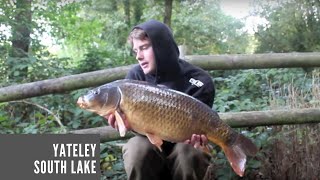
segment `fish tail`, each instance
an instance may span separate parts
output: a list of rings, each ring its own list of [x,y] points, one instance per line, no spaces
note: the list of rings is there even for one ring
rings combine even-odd
[[[226,156],[229,161],[231,166],[235,172],[237,174],[242,177],[244,175],[246,160],[247,155],[252,156],[254,156],[257,152],[258,151],[256,146],[254,145],[252,141],[241,134],[238,134],[236,139],[234,143],[230,145],[228,145],[222,146],[222,150],[223,149]]]

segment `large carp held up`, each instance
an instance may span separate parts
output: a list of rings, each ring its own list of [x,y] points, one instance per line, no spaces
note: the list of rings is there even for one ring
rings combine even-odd
[[[171,142],[182,142],[191,138],[192,134],[202,134],[206,135],[209,141],[220,146],[224,152],[234,171],[240,176],[244,175],[246,159],[246,155],[253,156],[257,153],[257,147],[247,138],[234,130],[220,119],[218,114],[208,106],[195,98],[186,94],[165,87],[152,85],[146,82],[133,80],[119,80],[101,86],[89,91],[86,95],[80,97],[77,102],[80,107],[89,111],[96,113],[101,116],[107,116],[114,113],[119,128],[120,136],[124,136],[129,125],[130,129],[140,134],[147,136],[151,143],[158,147],[160,151],[163,140]]]

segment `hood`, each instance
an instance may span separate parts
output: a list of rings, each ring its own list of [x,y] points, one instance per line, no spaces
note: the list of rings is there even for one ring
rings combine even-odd
[[[165,24],[155,20],[150,20],[136,26],[134,28],[139,28],[144,30],[150,39],[152,44],[157,66],[156,73],[157,79],[165,79],[172,78],[179,74],[180,70],[179,62],[179,50],[177,45],[174,40],[172,32],[170,28]]]

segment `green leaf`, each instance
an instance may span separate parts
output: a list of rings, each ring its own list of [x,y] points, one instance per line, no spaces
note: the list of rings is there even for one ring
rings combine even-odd
[[[13,73],[14,76],[19,76],[20,74],[20,72],[18,71],[14,71],[14,75]]]
[[[250,160],[248,163],[248,167],[256,169],[260,168],[262,164],[261,165],[261,161],[255,160]]]

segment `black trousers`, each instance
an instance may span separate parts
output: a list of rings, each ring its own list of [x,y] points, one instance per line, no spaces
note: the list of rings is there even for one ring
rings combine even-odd
[[[146,137],[142,136],[135,136],[126,143],[123,148],[123,155],[125,170],[127,174],[129,180],[171,180],[202,180],[204,177],[209,166],[210,156],[195,148],[190,145],[182,143],[178,143],[174,145],[172,149],[168,152],[161,152],[153,145],[149,141]]]

